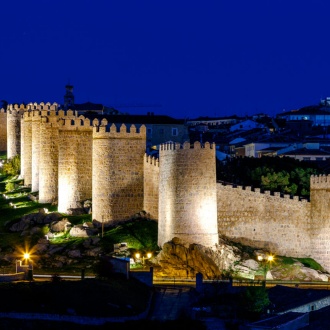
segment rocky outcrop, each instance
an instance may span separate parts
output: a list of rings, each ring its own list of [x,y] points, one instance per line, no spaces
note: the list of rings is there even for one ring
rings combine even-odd
[[[229,276],[248,279],[253,279],[266,275],[266,279],[284,280],[321,281],[328,281],[330,274],[311,269],[298,262],[289,266],[275,263],[270,267],[264,268],[257,260],[257,255],[261,255],[264,251],[256,250],[253,258],[247,255],[237,247],[222,239],[219,240],[219,245],[209,248],[196,244],[189,244],[177,238],[173,238],[172,240],[164,244],[161,252],[149,262],[154,266],[154,276],[159,277],[164,276],[182,278],[194,278],[198,272],[202,274],[204,279],[214,279],[225,278]]]

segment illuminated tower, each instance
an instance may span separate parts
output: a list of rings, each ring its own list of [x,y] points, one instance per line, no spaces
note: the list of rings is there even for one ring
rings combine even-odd
[[[169,143],[161,145],[159,157],[159,206],[158,229],[158,245],[161,246],[174,237],[178,237],[190,243],[194,243],[201,244],[205,246],[213,246],[218,243],[217,212],[216,171],[215,145],[207,143],[203,146],[197,141],[192,146],[187,142],[182,146],[178,143]]]
[[[90,124],[90,120],[82,116],[72,119],[69,118],[73,115],[73,111],[67,111],[67,116],[59,121],[58,166],[58,212],[70,213],[75,209],[80,209],[84,201],[92,197],[92,127]]]
[[[146,129],[144,125],[138,130],[134,125],[128,126],[124,124],[117,128],[114,124],[109,124],[104,118],[100,125],[93,121],[93,209],[92,213],[93,219],[99,222],[108,224],[117,221],[126,220],[143,209],[143,189],[144,183],[143,179],[144,159],[146,144]]]

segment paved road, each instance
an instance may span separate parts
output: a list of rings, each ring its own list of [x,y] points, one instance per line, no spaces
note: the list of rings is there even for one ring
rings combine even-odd
[[[191,304],[193,300],[193,294],[190,287],[167,287],[155,286],[155,292],[151,309],[149,314],[148,319],[153,320],[165,321],[170,320],[176,320],[185,313]]]
[[[192,310],[190,308],[195,300],[195,296],[193,288],[185,286],[172,287],[168,286],[155,286],[156,291],[154,296],[154,300],[148,318],[149,320],[166,321],[176,320]],[[207,317],[203,318],[197,318],[205,324],[208,330],[222,330],[226,329],[225,325],[223,321],[217,318],[210,318]]]

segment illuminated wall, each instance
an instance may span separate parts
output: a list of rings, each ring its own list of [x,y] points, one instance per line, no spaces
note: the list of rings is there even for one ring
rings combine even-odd
[[[179,237],[186,241],[191,243],[195,242],[206,246],[213,246],[218,243],[217,212],[216,171],[215,146],[205,142],[205,146],[196,141],[191,149],[190,142],[185,142],[182,147],[179,143],[169,143],[161,145],[159,154],[160,160],[159,193],[158,244],[161,246],[174,237]]]
[[[136,213],[141,211],[143,207],[143,156],[145,152],[146,144],[146,129],[143,124],[137,132],[137,128],[133,125],[129,127],[123,124],[117,129],[115,125],[108,124],[104,119],[101,124],[97,125],[94,122],[93,138],[93,219],[100,222],[110,223],[116,221],[120,221],[128,219]]]

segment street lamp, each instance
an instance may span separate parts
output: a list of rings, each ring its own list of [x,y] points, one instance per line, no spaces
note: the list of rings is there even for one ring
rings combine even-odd
[[[142,265],[144,266],[145,261],[146,259],[150,259],[152,257],[152,253],[147,253],[146,255],[142,255]],[[140,260],[141,259],[141,255],[140,253],[136,253],[135,256],[137,260]]]
[[[266,281],[268,269],[269,271],[271,267],[271,262],[274,261],[274,257],[272,255],[268,255],[265,259],[263,256],[259,255],[258,256],[257,258],[263,268],[264,276],[264,280]]]

